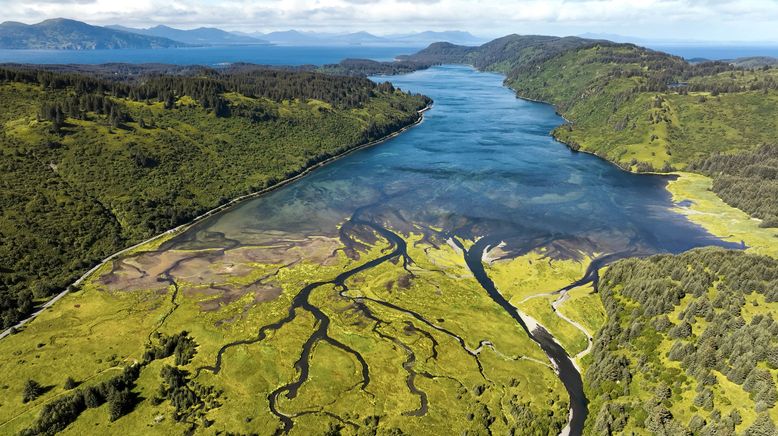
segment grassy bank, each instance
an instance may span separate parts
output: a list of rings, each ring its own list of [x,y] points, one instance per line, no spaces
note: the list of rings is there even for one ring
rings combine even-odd
[[[212,248],[158,251],[151,244],[104,267],[78,291],[69,294],[20,333],[0,341],[0,353],[15,357],[0,362],[8,381],[0,408],[0,432],[15,433],[40,423],[47,405],[75,392],[84,392],[136,362],[145,362],[148,346],[157,342],[155,331],[167,337],[186,330],[196,343],[195,355],[187,363],[177,364],[173,355],[152,360],[143,367],[130,393],[138,400],[117,419],[110,419],[111,403],[83,410],[67,423],[66,433],[138,431],[156,434],[194,430],[206,434],[229,432],[272,434],[283,424],[268,408],[272,391],[301,377],[297,359],[317,326],[309,312],[299,310],[296,318],[257,343],[232,346],[223,353],[220,372],[204,370],[194,379],[197,368],[213,365],[219,349],[230,342],[255,338],[259,328],[284,318],[291,302],[305,285],[329,279],[387,253],[390,246],[380,238],[359,251],[359,259],[346,257],[338,239],[311,237],[279,251],[264,247],[233,248],[205,263],[198,257]],[[419,234],[404,235],[413,263],[405,267],[398,259],[381,263],[346,280],[346,289],[328,285],[317,288],[307,300],[331,320],[327,335],[350,349],[351,353],[326,341],[316,341],[310,356],[308,376],[295,397],[280,396],[277,406],[283,415],[294,416],[293,434],[321,433],[323,428],[337,430],[344,434],[442,432],[505,433],[530,429],[537,434],[557,434],[567,421],[567,397],[546,356],[513,319],[481,289],[467,267],[461,253],[445,243],[432,245]],[[198,399],[201,385],[216,393],[214,401],[188,403],[180,416],[173,402],[159,398],[165,364],[190,372],[186,385]],[[23,402],[24,381],[34,379],[47,389],[33,401]],[[173,301],[174,287],[153,279],[168,265],[179,289]],[[70,376],[79,384],[73,391],[64,388],[65,379]],[[369,374],[369,385],[360,388],[365,367]],[[546,274],[541,265],[529,275]]]
[[[744,212],[727,204],[722,200],[711,190],[712,182],[710,178],[703,175],[691,173],[678,173],[679,177],[668,183],[668,189],[672,194],[674,202],[679,203],[687,201],[683,206],[679,205],[675,208],[690,220],[702,226],[712,233],[726,240],[738,243],[744,243],[749,252],[778,257],[778,229],[760,227],[761,221],[753,218]]]

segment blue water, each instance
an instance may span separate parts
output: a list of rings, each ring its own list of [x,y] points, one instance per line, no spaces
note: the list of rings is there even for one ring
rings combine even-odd
[[[294,46],[256,45],[258,46],[236,46],[152,49],[90,50],[79,51],[65,50],[18,50],[0,49],[0,63],[67,64],[96,64],[117,62],[128,63],[163,63],[185,65],[195,64],[202,65],[216,65],[222,63],[244,62],[271,65],[300,65],[309,64],[318,65],[336,63],[346,58],[361,58],[382,61],[390,61],[399,55],[412,54],[425,47],[418,46]],[[666,52],[686,58],[703,58],[715,60],[755,56],[767,56],[778,57],[778,43],[774,46],[726,46],[663,44],[652,44],[650,48]]]
[[[287,187],[248,202],[193,229],[192,234],[204,228],[222,233],[228,238],[243,241],[274,237],[280,232],[303,236],[337,234],[339,225],[357,211],[384,226],[402,231],[418,228],[443,229],[438,233],[472,239],[488,236],[509,242],[507,249],[518,252],[540,245],[552,245],[563,254],[568,249],[604,253],[633,250],[643,253],[678,252],[702,245],[721,243],[672,209],[671,197],[665,189],[667,177],[630,174],[592,155],[573,152],[548,135],[562,121],[551,106],[518,100],[502,83],[502,75],[478,72],[465,66],[444,66],[391,78],[402,89],[429,95],[436,103],[421,125],[384,144],[348,156]]]
[[[650,48],[686,58],[687,59],[702,58],[712,60],[730,60],[745,57],[761,56],[778,57],[778,45],[747,46],[725,45],[721,46],[701,45],[684,45],[656,44],[654,45],[649,45]]]
[[[420,234],[431,244],[445,244],[449,239],[478,241],[467,250],[467,263],[485,291],[523,326],[521,316],[497,291],[480,262],[486,246],[504,243],[503,251],[514,256],[538,248],[551,258],[579,258],[581,254],[645,255],[662,252],[678,252],[705,245],[726,245],[676,212],[666,187],[667,177],[630,174],[594,156],[573,152],[549,136],[549,131],[562,122],[551,106],[516,99],[510,90],[502,86],[502,75],[478,72],[466,66],[443,66],[392,78],[403,89],[426,94],[436,101],[423,123],[385,143],[353,153],[263,197],[252,199],[199,223],[165,243],[137,265],[155,264],[165,258],[164,251],[184,250],[191,259],[208,259],[209,263],[233,265],[231,250],[238,250],[247,259],[263,260],[272,252],[303,253],[315,263],[314,242],[324,237],[337,238],[337,245],[348,254],[377,239],[375,232],[394,242],[395,250],[403,250],[404,240],[385,236],[392,233]],[[581,434],[587,411],[581,378],[564,351],[547,331],[537,329],[530,335],[558,365],[560,378],[569,395],[572,412],[570,434]],[[309,354],[313,344],[326,336],[331,321],[308,298],[313,289],[326,285],[340,287],[344,282],[309,282],[294,298],[287,317],[271,326],[276,331],[289,323],[303,309],[316,316],[317,331],[301,347]],[[309,355],[304,353],[296,365],[301,380],[268,394],[272,411],[291,428],[292,420],[276,410],[278,392],[294,392],[307,379]],[[184,261],[180,259],[155,280],[165,282],[192,280],[191,273],[175,268]],[[378,257],[338,276],[347,278],[359,270],[385,261]],[[262,340],[263,329],[257,336],[224,345],[223,349]],[[345,405],[361,413],[360,404]],[[338,298],[332,289],[329,296],[320,299]],[[374,401],[385,401],[379,394]]]
[[[259,45],[256,46],[233,46],[157,49],[86,50],[82,51],[64,50],[18,50],[0,49],[0,63],[69,64],[96,64],[117,62],[138,64],[143,63],[161,63],[185,65],[195,64],[202,65],[214,65],[225,63],[243,62],[270,65],[298,65],[311,64],[318,65],[336,63],[346,58],[362,58],[388,62],[398,55],[415,53],[422,48],[407,46],[398,47],[336,46],[318,46],[314,47]]]

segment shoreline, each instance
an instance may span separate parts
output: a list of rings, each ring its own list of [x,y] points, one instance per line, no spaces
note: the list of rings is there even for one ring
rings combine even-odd
[[[700,174],[676,170],[666,173],[657,171],[635,172],[631,167],[625,168],[615,161],[588,150],[577,149],[554,133],[556,129],[566,124],[575,125],[568,118],[561,114],[558,107],[550,102],[531,98],[521,95],[504,81],[502,85],[514,92],[515,98],[532,103],[551,106],[564,123],[554,128],[549,134],[555,141],[563,145],[573,152],[588,154],[612,165],[623,172],[637,175],[660,176],[666,182],[663,188],[670,198],[671,203],[669,210],[678,214],[718,239],[725,241],[732,241],[739,238],[744,251],[762,254],[778,258],[778,248],[772,243],[778,236],[778,232],[769,232],[775,229],[761,229],[749,215],[739,209],[730,206],[709,189],[702,193],[681,188],[685,185],[699,185],[710,178]],[[586,356],[593,346],[592,338],[585,330],[578,328],[588,337],[588,348],[575,357],[567,355],[576,371],[582,379],[584,375],[575,358]],[[573,413],[571,408],[567,425],[558,436],[569,436]],[[677,202],[687,199],[692,200],[692,205],[688,207],[680,207]],[[729,220],[726,225],[720,224],[723,216]],[[468,65],[478,71],[484,71],[472,66]],[[773,233],[772,239],[768,233]],[[551,337],[556,343],[556,338]]]
[[[95,265],[73,282],[64,290],[53,296],[27,317],[0,333],[0,340],[16,332],[26,324],[30,322],[69,293],[77,290],[80,285],[100,268],[107,263],[135,249],[163,238],[186,230],[204,220],[229,209],[245,201],[265,195],[303,178],[310,174],[314,171],[358,151],[384,143],[421,124],[424,120],[424,114],[434,106],[434,102],[417,111],[418,119],[412,123],[405,126],[378,139],[354,146],[313,165],[302,168],[298,174],[289,178],[280,181],[270,186],[254,192],[236,197],[225,203],[209,210],[187,222],[171,229],[165,231],[112,254]]]
[[[655,171],[640,172],[625,168],[616,162],[591,151],[573,148],[569,143],[556,136],[553,131],[548,134],[556,141],[565,146],[572,152],[588,154],[612,165],[618,169],[629,174],[657,176],[666,179],[665,191],[670,194],[673,203],[671,210],[685,217],[694,224],[698,225],[713,236],[725,241],[732,241],[732,233],[726,234],[704,220],[692,217],[696,214],[711,214],[711,210],[700,210],[694,207],[702,201],[707,201],[720,203],[717,207],[722,214],[738,216],[737,222],[741,224],[753,220],[747,213],[727,204],[715,194],[711,192],[715,199],[708,199],[702,196],[693,196],[686,192],[687,198],[679,199],[680,195],[678,188],[679,184],[699,183],[699,178],[710,178],[702,174],[679,170],[675,170],[667,173]],[[758,244],[751,244],[743,249],[756,248],[752,251],[765,252],[769,255],[778,256],[770,251],[763,248],[764,238],[760,238],[762,231],[767,229],[757,229],[754,235],[740,233],[741,242],[747,242],[762,239]],[[534,103],[548,105],[555,109],[555,113],[567,123],[574,124],[558,111],[555,105],[546,101],[534,99],[516,94],[516,98]],[[679,207],[677,202],[683,200],[691,200],[693,205],[689,207]],[[513,90],[510,86],[504,85],[509,89]]]
[[[667,177],[671,178],[671,179],[679,177],[678,170],[666,173],[655,171],[648,171],[644,172],[634,171],[631,169],[626,169],[614,161],[600,155],[595,152],[587,150],[577,149],[567,142],[555,135],[553,129],[549,134],[554,140],[564,145],[571,151],[578,153],[582,153],[594,156],[610,164],[627,173],[641,175],[651,175]],[[556,105],[547,101],[531,98],[516,94],[516,98],[522,100],[534,103],[551,106],[555,110],[555,114],[564,120],[566,124],[574,125],[574,123],[560,113]],[[509,85],[503,85],[515,92]],[[561,127],[563,124],[556,127]]]
[[[670,196],[672,203],[670,210],[683,216],[692,223],[700,227],[713,236],[723,241],[738,242],[743,244],[743,250],[767,255],[778,258],[778,250],[771,248],[769,235],[771,228],[761,228],[753,223],[755,219],[745,212],[726,203],[716,194],[710,190],[710,186],[702,193],[686,189],[690,186],[709,183],[712,179],[706,175],[677,169],[669,172],[648,171],[644,172],[634,171],[623,167],[616,162],[591,151],[573,148],[570,144],[556,136],[552,130],[549,135],[557,142],[564,145],[572,152],[588,154],[612,165],[623,172],[636,175],[658,176],[666,180],[664,189]],[[534,103],[548,105],[554,108],[557,115],[568,123],[574,124],[558,111],[557,107],[551,103],[522,96],[517,94],[517,98]],[[726,216],[729,220],[727,225],[717,223],[717,216]],[[682,207],[677,204],[684,200],[691,200],[692,206]],[[701,208],[700,203],[706,203]]]
[[[681,172],[675,172],[676,178],[668,183],[666,189],[670,192],[674,205],[673,210],[684,216],[691,222],[700,226],[711,234],[725,241],[743,244],[742,249],[747,252],[778,258],[778,229],[760,227],[760,220],[753,218],[745,212],[726,203],[711,190],[712,179],[707,176],[695,173]],[[686,205],[679,204],[685,200],[690,200],[692,204]]]

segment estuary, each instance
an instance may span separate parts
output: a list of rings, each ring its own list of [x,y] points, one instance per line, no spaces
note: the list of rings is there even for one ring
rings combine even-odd
[[[379,263],[392,260],[413,263],[399,234],[421,233],[424,241],[439,245],[448,242],[458,250],[483,289],[473,291],[485,292],[516,321],[516,335],[529,335],[553,361],[570,398],[571,418],[568,429],[573,435],[581,432],[587,408],[580,377],[564,350],[541,325],[531,331],[514,308],[491,281],[483,265],[487,252],[499,245],[500,259],[509,259],[541,248],[549,259],[576,259],[589,254],[597,267],[623,257],[667,252],[676,253],[704,245],[729,246],[673,211],[669,193],[664,189],[668,177],[627,173],[595,156],[571,151],[551,138],[548,131],[563,122],[550,106],[516,99],[511,91],[502,86],[502,75],[478,72],[465,66],[444,66],[391,78],[396,87],[431,96],[436,103],[421,125],[384,144],[352,154],[291,185],[245,203],[197,225],[163,245],[161,250],[194,250],[218,258],[214,251],[250,246],[310,247],[315,238],[338,238],[343,244],[342,250],[355,258],[375,239],[385,237],[394,250],[336,278],[307,285],[292,302],[287,317],[261,329],[255,339],[236,341],[235,346],[262,340],[269,332],[291,322],[299,311],[311,312],[319,326],[303,347],[303,353],[296,365],[301,375],[292,384],[281,387],[268,396],[272,408],[290,429],[292,417],[278,413],[277,396],[286,391],[291,399],[306,380],[313,343],[323,340],[356,357],[362,364],[362,389],[369,383],[368,367],[358,352],[328,335],[329,318],[307,300],[313,288],[331,284],[346,297],[346,279]],[[596,267],[575,284],[596,283]],[[367,318],[371,316],[363,298],[351,298]],[[217,372],[227,345],[220,350],[217,363],[200,369]],[[436,331],[442,327],[417,314],[416,319]],[[414,372],[409,371],[408,388],[418,392],[413,383]],[[417,413],[423,414],[427,400],[425,396]],[[475,241],[468,247],[460,241]]]
[[[133,249],[106,263],[51,310],[43,313],[24,333],[49,338],[34,350],[39,361],[69,368],[79,377],[103,377],[123,364],[135,366],[139,395],[155,401],[141,401],[132,413],[100,430],[113,433],[146,424],[159,433],[188,429],[270,434],[307,434],[348,429],[353,433],[393,432],[439,434],[454,432],[582,434],[588,411],[583,380],[593,339],[605,316],[598,292],[599,270],[620,258],[680,252],[708,245],[740,248],[742,244],[721,241],[677,212],[666,186],[671,176],[631,174],[593,155],[571,151],[548,134],[563,121],[549,105],[518,100],[497,75],[462,66],[441,66],[390,78],[397,88],[430,96],[435,102],[420,124],[380,144],[355,151],[291,183],[208,217],[183,230]],[[160,373],[172,374],[195,407],[173,420],[158,419]],[[173,337],[189,350],[175,352],[180,372],[171,373],[162,361],[173,352]],[[76,432],[101,424],[86,414],[73,425]],[[73,347],[85,347],[101,358],[83,360]],[[2,344],[12,350],[19,335],[12,335]],[[10,416],[3,425],[20,426],[25,423]]]

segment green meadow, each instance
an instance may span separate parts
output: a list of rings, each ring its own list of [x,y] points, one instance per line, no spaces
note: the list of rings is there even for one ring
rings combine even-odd
[[[170,272],[178,288],[165,284],[144,288],[135,282],[133,265],[145,265],[144,256],[170,256],[171,261],[199,254],[197,250],[158,251],[155,241],[105,265],[77,291],[69,294],[18,333],[0,341],[0,353],[14,358],[0,361],[0,371],[7,375],[0,410],[0,432],[14,434],[38,424],[45,408],[63,396],[85,391],[138,363],[142,368],[130,391],[136,401],[126,413],[112,421],[108,404],[84,409],[64,427],[64,434],[135,432],[141,429],[150,435],[194,431],[201,434],[240,433],[272,434],[284,426],[278,414],[272,412],[269,398],[274,390],[301,379],[299,357],[320,325],[313,313],[298,307],[294,318],[256,342],[231,345],[222,353],[220,370],[209,370],[224,345],[255,339],[260,328],[284,319],[300,291],[309,283],[332,280],[337,275],[384,255],[391,246],[380,239],[351,259],[340,250],[323,262],[304,260],[291,265],[250,261],[230,267],[241,273],[227,276],[214,283],[187,280],[179,269]],[[437,432],[505,433],[529,429],[539,434],[557,434],[567,422],[567,396],[547,357],[514,320],[489,298],[469,271],[460,252],[446,244],[431,246],[418,234],[405,235],[412,263],[406,268],[395,257],[350,277],[343,288],[328,283],[314,289],[306,300],[331,320],[326,335],[349,350],[323,339],[314,342],[307,360],[307,374],[293,397],[278,396],[274,406],[279,414],[293,418],[292,434],[321,433],[328,430],[349,434],[387,434]],[[527,255],[536,260],[501,261],[492,266],[496,277],[504,277],[503,267],[513,270],[514,286],[505,283],[505,295],[515,299],[522,274],[530,284],[560,272],[559,285],[583,272],[586,262],[555,262],[552,271],[540,252]],[[543,311],[549,301],[543,294],[555,290],[556,283],[535,291],[523,289],[520,294],[543,304],[526,308],[576,352],[585,348],[585,335],[561,319]],[[173,356],[146,360],[149,347],[184,330],[196,343],[195,353],[189,362],[178,364]],[[167,382],[160,372],[168,365],[188,372],[184,387],[190,393],[184,410],[160,395]],[[272,298],[258,301],[251,292],[224,303],[214,289],[239,289],[270,273],[274,278],[268,284],[281,290]],[[38,398],[23,403],[24,382],[32,378],[47,389]],[[589,313],[591,300],[578,294],[563,304],[575,313]],[[73,391],[63,388],[68,376],[78,383]],[[244,257],[261,248],[235,248]],[[203,386],[213,393],[208,398],[197,396]],[[213,262],[209,268],[219,271],[223,262]],[[364,387],[363,371],[367,370],[370,382]]]

